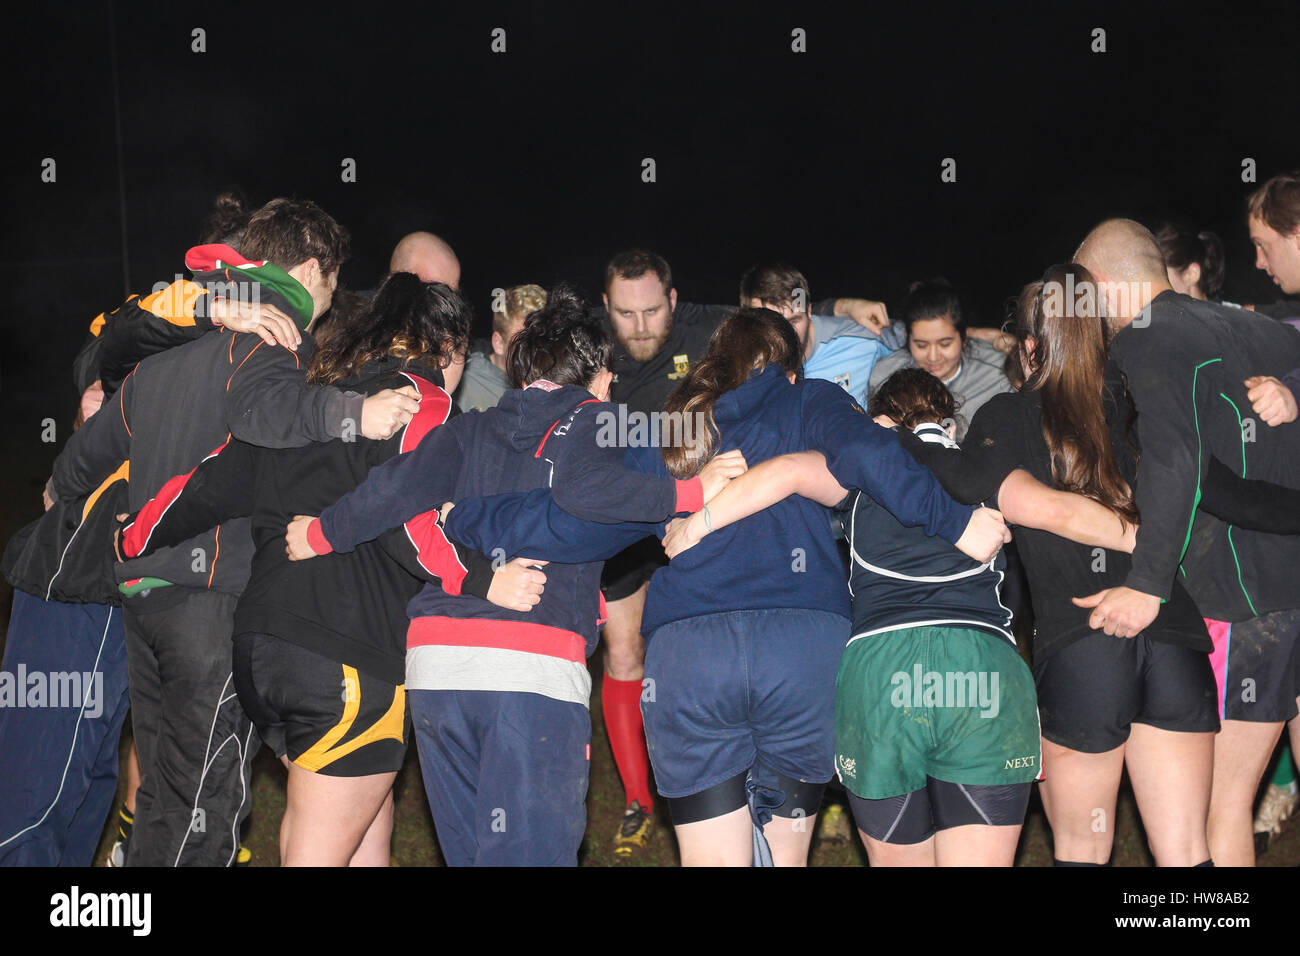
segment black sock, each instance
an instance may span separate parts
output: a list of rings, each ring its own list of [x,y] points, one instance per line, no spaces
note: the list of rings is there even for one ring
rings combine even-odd
[[[1203,862],[1195,865],[1194,868],[1200,868],[1207,867],[1214,868],[1215,865],[1212,859],[1208,859]]]

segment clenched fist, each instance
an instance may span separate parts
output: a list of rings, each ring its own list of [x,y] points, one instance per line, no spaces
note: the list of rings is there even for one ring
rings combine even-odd
[[[386,389],[366,398],[363,404],[361,420],[361,431],[364,437],[373,440],[386,440],[409,422],[420,406],[420,393],[413,386],[406,386],[400,389]]]

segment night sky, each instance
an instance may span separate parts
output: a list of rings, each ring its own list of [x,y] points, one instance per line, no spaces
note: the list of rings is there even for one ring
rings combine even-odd
[[[343,284],[367,289],[381,276],[396,238],[419,227],[441,233],[461,255],[464,286],[483,322],[492,287],[568,279],[597,294],[604,260],[623,247],[645,244],[669,258],[682,299],[734,302],[739,274],[759,257],[782,257],[803,269],[815,294],[883,298],[896,315],[909,281],[946,274],[984,325],[1001,322],[1005,300],[1052,261],[1066,259],[1092,223],[1122,214],[1153,224],[1166,217],[1217,230],[1229,247],[1227,299],[1269,301],[1277,291],[1254,266],[1244,220],[1243,157],[1256,159],[1258,181],[1300,164],[1295,4],[1235,6],[1230,18],[1078,3],[1058,12],[980,4],[950,10],[917,3],[810,10],[806,4],[591,6],[586,13],[484,3],[407,7],[382,3],[210,5],[120,1],[59,7],[49,4],[8,14],[6,125],[0,337],[0,397],[7,418],[6,456],[37,441],[41,417],[70,422],[76,404],[69,367],[93,315],[176,274],[216,191],[238,183],[255,203],[286,194],[314,199],[352,231],[354,252]],[[47,446],[15,463],[38,484],[56,448]],[[114,86],[114,44],[121,134],[121,194]],[[957,183],[939,181],[946,156],[957,161]],[[1106,53],[1091,53],[1093,27],[1106,29]],[[57,160],[57,182],[41,182],[43,158]],[[790,52],[794,28],[806,30],[807,53]],[[357,182],[341,182],[343,159],[356,159]],[[506,53],[490,51],[495,27],[506,29]],[[206,53],[191,52],[195,27],[206,30]],[[657,182],[641,182],[645,157],[655,159]]]

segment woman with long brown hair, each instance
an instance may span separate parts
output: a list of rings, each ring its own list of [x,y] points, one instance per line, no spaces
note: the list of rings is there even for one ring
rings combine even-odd
[[[1178,583],[1153,625],[1134,638],[1112,637],[1088,627],[1088,609],[1065,596],[1092,594],[1125,579],[1131,562],[1124,553],[1084,549],[1061,541],[1034,541],[1030,532],[1021,537],[1038,623],[1033,650],[1044,740],[1044,779],[1040,791],[1053,833],[1057,861],[1103,865],[1111,854],[1115,805],[1122,771],[1127,768],[1157,865],[1200,865],[1210,862],[1205,830],[1217,719],[1209,637],[1189,595]],[[1106,332],[1095,281],[1081,265],[1056,266],[1022,291],[1016,315],[1026,384],[1010,405],[1021,405],[1019,456],[1040,479],[1097,500],[1130,524],[1140,520],[1132,492],[1138,454],[1131,441],[1132,411],[1120,378],[1106,375]],[[998,409],[992,409],[979,441],[998,433]],[[1002,422],[1014,428],[1010,414]],[[1042,560],[1047,551],[1058,560]]]

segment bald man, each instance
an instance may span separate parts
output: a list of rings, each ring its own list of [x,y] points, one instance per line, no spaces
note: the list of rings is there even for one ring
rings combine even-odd
[[[440,282],[458,290],[461,271],[459,260],[449,244],[444,240],[430,232],[418,231],[404,236],[395,247],[390,261],[389,272],[408,272],[417,275],[422,282]]]
[[[1205,617],[1232,622],[1224,678],[1222,729],[1216,741],[1209,821],[1210,852],[1217,865],[1253,865],[1251,811],[1254,795],[1284,722],[1295,716],[1300,688],[1300,610],[1300,538],[1234,529],[1195,508],[1212,455],[1249,476],[1300,488],[1300,425],[1266,426],[1253,418],[1247,382],[1260,375],[1279,376],[1300,365],[1300,334],[1288,326],[1249,312],[1180,295],[1170,289],[1164,262],[1152,234],[1135,221],[1118,219],[1103,222],[1088,235],[1074,257],[1097,278],[1114,334],[1110,356],[1124,372],[1138,413],[1137,430],[1142,452],[1135,491],[1142,522],[1126,584],[1075,601],[1093,609],[1090,626],[1120,637],[1134,637],[1150,624],[1178,574]]]

